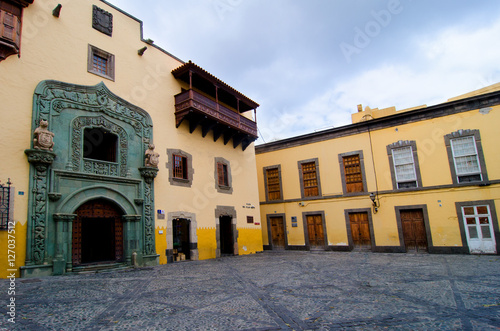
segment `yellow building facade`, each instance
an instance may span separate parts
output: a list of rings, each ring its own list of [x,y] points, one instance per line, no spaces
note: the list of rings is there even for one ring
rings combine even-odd
[[[0,0],[0,14],[14,24],[0,32],[0,102],[3,122],[0,173],[2,188],[2,207],[0,276],[5,277],[13,272],[18,276],[31,277],[90,270],[97,265],[111,267],[152,265],[178,261],[214,258],[225,254],[240,255],[262,251],[262,241],[254,145],[258,133],[254,117],[258,104],[193,63],[180,60],[142,36],[142,22],[105,1],[93,0],[64,1],[41,0]]]
[[[352,115],[353,124],[256,146],[256,151],[264,245],[265,249],[330,250],[346,251],[361,250],[376,252],[409,252],[498,254],[500,240],[498,215],[500,192],[500,171],[496,132],[500,117],[500,84],[452,99],[445,103],[429,107],[421,106],[406,110],[359,108],[359,112]]]

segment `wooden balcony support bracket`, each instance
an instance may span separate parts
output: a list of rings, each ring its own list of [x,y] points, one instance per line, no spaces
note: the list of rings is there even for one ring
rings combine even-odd
[[[217,125],[213,130],[213,134],[214,142],[216,142],[220,137],[225,130],[225,127],[221,125]]]
[[[207,116],[202,116],[193,114],[190,116],[189,123],[189,130],[191,134],[195,131],[197,127],[206,117]]]
[[[248,137],[248,135],[239,133],[240,134],[236,134],[233,138],[233,148],[237,148],[240,143],[247,137]]]
[[[207,121],[209,120],[202,122],[202,136],[204,139],[210,130],[211,130],[219,124],[217,121]]]
[[[224,138],[224,145],[228,145],[227,144],[236,133],[236,131],[231,129],[230,127],[227,127],[227,131],[226,129],[223,134]]]

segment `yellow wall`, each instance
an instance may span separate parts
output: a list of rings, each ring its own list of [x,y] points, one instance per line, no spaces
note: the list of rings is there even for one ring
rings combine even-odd
[[[29,179],[29,164],[23,150],[30,148],[33,93],[38,83],[48,79],[82,85],[95,85],[103,81],[112,92],[149,113],[154,124],[153,139],[160,157],[160,170],[155,181],[155,208],[167,211],[184,211],[196,214],[199,240],[200,259],[215,257],[215,235],[208,237],[203,231],[214,226],[214,211],[217,205],[234,206],[237,212],[238,227],[246,227],[246,216],[253,216],[257,224],[260,217],[254,148],[252,143],[244,152],[240,147],[233,149],[232,144],[224,145],[222,139],[214,143],[211,134],[203,139],[199,130],[190,134],[185,124],[176,130],[174,111],[174,95],[181,91],[181,85],[170,72],[183,63],[140,40],[141,23],[125,15],[103,2],[96,0],[75,1],[63,0],[38,0],[24,10],[21,57],[11,56],[1,62],[0,91],[2,122],[16,125],[5,125],[2,131],[0,151],[9,162],[0,162],[0,180],[5,183],[10,177],[15,189],[14,218],[17,224],[16,259],[17,266],[24,265],[25,256]],[[194,180],[191,188],[171,186],[168,181],[167,148],[180,149],[193,155]],[[89,44],[115,55],[115,82],[87,72],[87,57]],[[214,157],[222,157],[231,162],[233,193],[229,195],[215,192]],[[113,14],[113,33],[110,37],[92,28],[92,8],[93,4]],[[161,264],[166,262],[166,220],[156,220],[156,245]],[[0,254],[0,277],[5,277],[6,261],[4,254]],[[59,19],[52,16],[52,11],[60,2],[62,9]],[[5,232],[0,232],[1,248],[5,246],[6,241]],[[262,250],[258,245],[247,245],[252,252]],[[136,51],[145,46],[149,47],[142,57]],[[246,203],[254,205],[256,209],[242,209]],[[253,225],[252,229],[260,231],[260,225]],[[250,111],[244,116],[251,117]]]

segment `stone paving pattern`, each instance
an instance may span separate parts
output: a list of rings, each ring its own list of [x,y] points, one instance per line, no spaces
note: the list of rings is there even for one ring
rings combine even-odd
[[[500,256],[404,254],[389,254],[354,252],[297,252],[283,251],[202,261],[180,262],[161,266],[112,272],[16,280],[16,324],[8,323],[6,312],[8,281],[1,279],[0,301],[4,303],[0,308],[0,330],[330,330],[334,329],[365,330],[500,330]]]

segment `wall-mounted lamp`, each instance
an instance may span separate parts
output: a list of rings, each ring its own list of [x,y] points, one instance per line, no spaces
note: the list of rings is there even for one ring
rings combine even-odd
[[[142,56],[147,49],[146,45],[145,47],[142,48],[138,50],[138,55]]]
[[[373,204],[373,210],[374,214],[378,212],[378,208],[380,207],[380,202],[377,194],[373,192],[370,193],[370,198]]]

